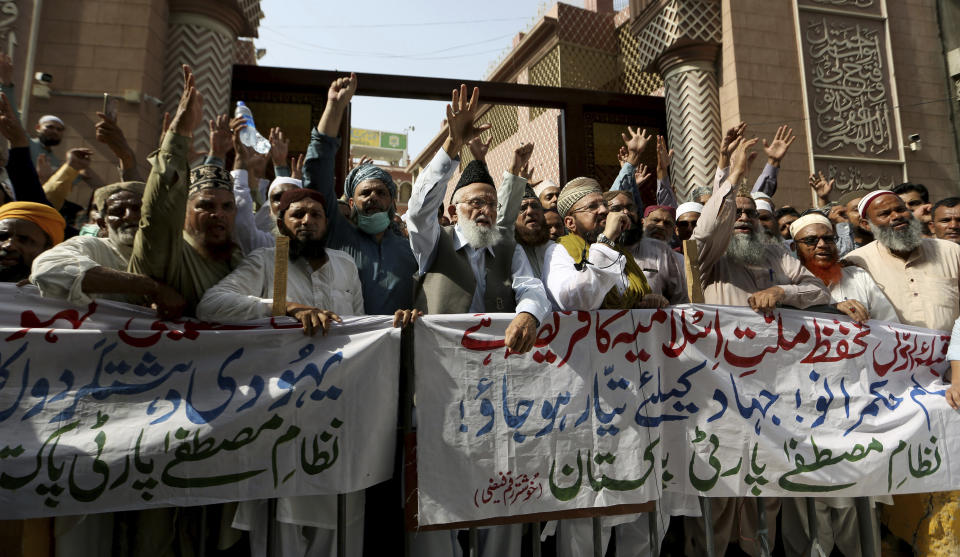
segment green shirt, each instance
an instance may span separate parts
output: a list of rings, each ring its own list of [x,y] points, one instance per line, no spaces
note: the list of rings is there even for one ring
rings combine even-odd
[[[243,260],[239,249],[234,250],[230,261],[215,261],[204,256],[183,229],[189,189],[189,168],[187,157],[191,139],[169,131],[164,137],[160,150],[153,153],[149,158],[152,168],[143,198],[140,222],[128,268],[129,272],[148,276],[169,286],[179,292],[187,302],[186,315],[195,315],[195,308],[205,291],[231,272]]]

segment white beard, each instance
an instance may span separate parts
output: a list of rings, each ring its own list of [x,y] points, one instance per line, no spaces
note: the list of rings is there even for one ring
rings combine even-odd
[[[902,253],[906,253],[911,252],[920,246],[923,238],[921,223],[916,218],[912,218],[907,229],[898,231],[888,226],[881,226],[871,223],[876,240],[893,252]]]
[[[131,229],[122,229],[118,230],[108,226],[107,228],[108,236],[116,245],[125,247],[132,248],[135,240],[137,228],[135,227]]]
[[[763,240],[759,238],[757,231],[750,235],[743,234],[735,232],[732,236],[725,252],[725,255],[737,264],[753,266],[761,265],[765,259],[765,245]]]
[[[458,221],[457,223],[468,244],[475,249],[482,249],[491,247],[501,241],[502,235],[499,229],[495,226],[480,226],[466,216],[458,207],[457,209]]]

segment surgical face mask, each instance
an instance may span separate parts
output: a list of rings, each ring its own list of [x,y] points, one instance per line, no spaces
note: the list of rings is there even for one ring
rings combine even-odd
[[[358,228],[363,231],[369,234],[378,234],[384,231],[390,223],[389,211],[383,211],[367,215],[357,212],[356,218]]]

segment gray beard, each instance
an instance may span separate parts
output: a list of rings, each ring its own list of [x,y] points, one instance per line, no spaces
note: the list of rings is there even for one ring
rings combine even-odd
[[[744,234],[734,233],[725,252],[726,257],[733,263],[742,265],[757,266],[761,265],[765,260],[765,248],[766,242],[755,233],[748,236]]]
[[[900,231],[895,230],[891,227],[887,226],[879,226],[871,223],[875,238],[879,242],[893,252],[904,253],[911,252],[920,246],[923,238],[921,223],[916,218],[912,218],[909,222],[908,228]]]
[[[784,242],[781,237],[772,235],[765,227],[761,227],[759,234],[759,241],[765,244],[770,245],[780,245]]]
[[[482,249],[491,247],[501,241],[502,237],[502,233],[496,226],[482,227],[458,212],[458,224],[461,232],[466,239],[468,244],[475,249]]]

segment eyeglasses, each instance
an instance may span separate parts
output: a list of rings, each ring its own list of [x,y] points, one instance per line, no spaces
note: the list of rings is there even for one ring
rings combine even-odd
[[[835,244],[839,238],[835,235],[824,235],[822,236],[809,236],[795,240],[795,242],[801,243],[810,247],[814,247],[818,245],[821,240],[828,245]]]
[[[605,200],[601,200],[590,204],[590,205],[574,210],[569,211],[569,213],[573,213],[588,212],[595,213],[599,211],[601,207],[604,208],[608,208],[607,202]]]
[[[632,204],[623,205],[617,204],[615,205],[610,205],[608,208],[610,212],[636,212],[636,205]]]
[[[463,204],[467,204],[472,208],[476,210],[481,210],[488,207],[496,209],[499,209],[499,205],[496,200],[487,199],[483,198],[471,198],[473,199],[459,201],[458,203]]]
[[[736,217],[738,218],[745,213],[747,217],[751,219],[756,219],[760,216],[756,209],[750,209],[736,208]]]

